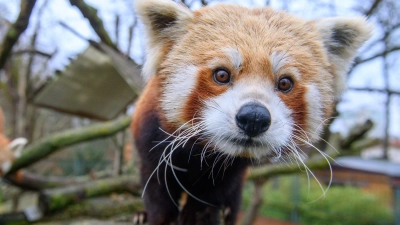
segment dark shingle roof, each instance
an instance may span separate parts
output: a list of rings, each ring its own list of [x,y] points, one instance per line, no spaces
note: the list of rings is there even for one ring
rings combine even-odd
[[[399,163],[395,163],[382,160],[364,159],[363,159],[359,157],[340,157],[336,159],[336,165],[341,167],[363,171],[384,174],[393,177],[400,177],[400,165]]]

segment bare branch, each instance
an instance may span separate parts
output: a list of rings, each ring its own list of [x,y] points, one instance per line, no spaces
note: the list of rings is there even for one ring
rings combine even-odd
[[[368,131],[373,127],[373,123],[371,120],[367,120],[363,125],[357,126],[350,130],[350,134],[345,138],[341,141],[340,146],[343,149],[348,149],[355,141],[363,139]]]
[[[81,12],[83,16],[87,19],[94,30],[101,40],[103,42],[107,45],[115,49],[115,50],[119,50],[117,48],[112,41],[107,31],[105,30],[102,19],[97,15],[97,10],[91,6],[87,4],[82,0],[70,0],[70,4],[77,7]]]
[[[105,171],[96,172],[96,173],[91,172],[87,175],[75,177],[55,176],[44,176],[33,173],[26,170],[20,170],[15,173],[6,177],[5,180],[12,184],[25,190],[32,190],[39,191],[44,189],[55,188],[87,182],[93,180],[104,179],[112,176],[111,172]]]
[[[369,57],[361,59],[360,58],[356,58],[353,68],[358,65],[366,62],[370,61],[379,57],[383,57],[389,54],[390,53],[400,50],[400,46],[393,46],[395,47],[388,48],[381,52]]]
[[[369,17],[375,10],[382,1],[383,0],[375,0],[369,9],[365,11],[367,12],[363,13],[365,14],[365,16]]]
[[[124,129],[129,126],[131,120],[130,116],[127,116],[117,120],[94,125],[83,128],[73,129],[55,134],[47,137],[27,147],[23,152],[22,156],[16,159],[7,175],[15,172],[20,169],[24,168],[46,157],[60,148],[86,141],[101,138],[112,135]]]
[[[13,55],[30,54],[34,54],[42,56],[48,58],[52,58],[53,54],[46,53],[35,49],[28,49],[24,50],[16,51],[12,53]]]
[[[241,223],[243,225],[249,225],[254,224],[255,221],[260,207],[263,201],[263,186],[265,182],[266,181],[253,181],[255,189],[253,193],[253,197],[252,197],[250,205]]]
[[[126,53],[127,56],[130,56],[132,43],[133,41],[134,33],[134,29],[137,23],[137,19],[135,17],[135,20],[133,24],[129,27],[129,34],[128,41],[128,45]]]
[[[400,92],[398,91],[394,91],[389,89],[389,90],[384,89],[368,88],[355,88],[351,87],[347,89],[350,90],[355,91],[359,91],[376,92],[387,93],[391,94],[400,95]]]
[[[11,26],[6,35],[1,47],[0,48],[0,69],[4,69],[3,68],[10,54],[13,47],[16,43],[20,36],[26,29],[28,27],[29,21],[31,14],[36,2],[36,0],[22,0],[21,3],[21,10],[19,15],[15,23]]]
[[[68,186],[54,189],[49,189],[42,191],[39,198],[40,206],[45,213],[52,212],[64,208],[68,205],[82,201],[84,199],[92,197],[101,196],[116,192],[116,193],[129,192],[138,195],[141,189],[139,179],[133,176],[129,175],[120,176],[88,182],[83,184],[73,185]]]

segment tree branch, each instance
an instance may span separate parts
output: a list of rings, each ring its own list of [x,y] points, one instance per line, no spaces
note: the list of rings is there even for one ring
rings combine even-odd
[[[96,220],[100,220],[113,218],[117,215],[131,215],[135,212],[141,212],[144,210],[143,199],[139,197],[126,196],[123,194],[118,195],[113,193],[111,197],[102,197],[89,199],[79,202],[79,204],[73,204],[66,207],[56,212],[46,216],[42,221],[44,222],[47,221],[51,222],[56,221],[68,221],[72,219],[70,218],[96,218]],[[104,225],[109,224],[117,224],[132,225],[132,223],[122,223],[114,221],[109,223],[103,223],[103,221],[93,221],[93,219],[88,223],[85,223],[84,219],[79,219],[79,224],[100,224]]]
[[[387,93],[391,94],[400,95],[400,92],[398,91],[388,90],[384,89],[368,88],[361,88],[349,87],[348,90],[356,91],[360,91],[375,92]]]
[[[121,176],[84,183],[85,184],[72,185],[65,187],[53,189],[49,189],[45,190],[40,193],[39,201],[40,207],[45,213],[53,212],[59,209],[61,209],[73,203],[76,203],[88,198],[107,195],[108,194],[116,192],[116,193],[129,192],[138,195],[140,194],[141,186],[138,178],[131,175],[127,175],[125,176]]]
[[[254,224],[256,218],[260,207],[263,201],[263,186],[265,182],[266,181],[253,181],[255,189],[254,188],[253,196],[251,200],[250,205],[246,211],[246,212],[242,220],[241,225],[249,225]]]
[[[7,176],[6,180],[12,184],[22,189],[26,190],[30,190],[39,191],[45,189],[63,187],[61,186],[74,185],[92,180],[96,180],[111,177],[111,172],[107,171],[102,171],[94,173],[90,172],[86,175],[76,177],[54,176],[44,176],[33,173],[26,170],[20,170],[15,173]]]
[[[22,0],[21,3],[21,10],[17,19],[15,23],[11,26],[6,35],[1,47],[0,48],[0,69],[4,69],[3,68],[10,54],[13,47],[16,43],[18,40],[20,36],[26,29],[28,27],[29,21],[31,14],[36,2],[36,0]]]
[[[84,0],[70,0],[70,4],[77,7],[81,12],[83,16],[87,19],[94,30],[101,40],[102,42],[116,50],[119,51],[112,41],[107,31],[105,30],[102,19],[97,15],[97,10],[91,6],[85,3]]]
[[[375,10],[382,1],[383,0],[375,0],[369,9],[364,13],[366,17],[369,17]]]
[[[55,134],[47,137],[29,146],[23,150],[23,154],[15,160],[10,170],[6,175],[11,174],[36,162],[46,157],[61,148],[82,142],[96,139],[101,138],[112,135],[128,127],[131,120],[131,116],[127,116],[117,120],[94,125],[83,128],[73,129]]]
[[[355,63],[354,62],[353,68],[360,64],[370,61],[379,57],[383,57],[387,55],[392,52],[400,50],[400,46],[393,46],[395,47],[388,48],[384,50],[384,51],[369,57],[361,59],[360,58],[356,58]]]
[[[34,49],[28,49],[24,50],[15,51],[11,54],[15,55],[28,54],[34,54],[42,56],[47,58],[51,58],[53,57],[53,53],[51,54],[47,53]]]

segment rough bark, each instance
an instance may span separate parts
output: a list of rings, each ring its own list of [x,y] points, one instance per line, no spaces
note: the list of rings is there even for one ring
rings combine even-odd
[[[118,193],[129,192],[136,195],[139,195],[140,185],[139,179],[138,179],[130,175],[122,176],[111,178],[94,181],[76,185],[72,185],[65,187],[53,189],[48,189],[41,192],[39,197],[39,201],[40,207],[45,214],[53,212],[62,209],[71,204],[80,202],[85,199],[100,196],[104,196],[113,193]]]
[[[83,128],[73,129],[58,133],[47,137],[34,143],[23,150],[21,157],[17,158],[14,162],[8,174],[12,174],[18,170],[26,167],[44,158],[58,150],[65,147],[82,142],[101,138],[112,135],[128,127],[131,121],[131,116],[127,116],[120,119],[114,121],[97,124]]]
[[[26,29],[28,27],[29,21],[31,14],[36,2],[36,0],[22,0],[21,3],[21,9],[18,17],[14,24],[12,25],[6,34],[5,38],[0,48],[0,69],[4,69],[3,68],[10,54],[13,47],[16,43],[18,40],[20,36]]]
[[[143,200],[139,197],[124,196],[123,195],[124,199],[119,199],[121,196],[114,194],[110,197],[104,197],[89,199],[83,201],[78,204],[69,205],[64,209],[51,214],[45,217],[42,221],[51,221],[58,220],[67,221],[73,218],[79,218],[86,217],[100,219],[106,219],[114,217],[117,215],[127,214],[130,222],[133,212],[144,211]],[[113,224],[121,224],[119,223],[110,223]]]
[[[75,177],[50,176],[44,176],[33,173],[26,170],[20,170],[15,173],[11,175],[7,176],[7,181],[16,186],[22,189],[26,190],[30,190],[39,191],[44,189],[55,188],[71,185],[75,185],[80,183],[89,182],[87,181],[102,179],[111,177],[111,172],[107,171],[103,171],[94,173],[90,173],[86,175]]]

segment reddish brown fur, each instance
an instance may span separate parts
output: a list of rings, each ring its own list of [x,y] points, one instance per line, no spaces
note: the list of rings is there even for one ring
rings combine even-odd
[[[159,112],[160,108],[159,107],[159,92],[160,88],[159,77],[153,77],[148,83],[146,88],[144,91],[141,96],[142,96],[136,104],[135,107],[135,115],[141,115],[145,116],[154,111]],[[137,137],[138,139],[137,135],[139,135],[141,130],[143,129],[143,125],[144,124],[140,123],[140,118],[134,118],[133,122],[131,124],[131,130],[134,135],[135,140]],[[148,101],[148,99],[152,99],[152,101]]]
[[[293,114],[292,114],[296,125],[300,126],[303,130],[307,130],[307,119],[309,115],[308,116],[306,97],[305,99],[306,87],[299,83],[297,83],[291,92],[287,93],[280,93],[280,97],[287,107],[292,110]]]
[[[203,101],[204,101],[223,93],[228,89],[228,85],[219,85],[214,82],[212,77],[213,71],[207,68],[203,68],[205,69],[200,70],[197,78],[197,83],[195,89],[189,97],[187,102],[185,105],[184,112],[183,116],[185,121],[189,121],[198,115],[203,105]]]
[[[8,147],[10,141],[5,135],[3,132],[4,132],[4,116],[1,107],[0,108],[0,166],[4,163],[8,161],[12,161],[14,160],[14,156],[10,149]],[[0,169],[0,175],[3,175],[3,172],[1,168]]]
[[[327,82],[332,82],[333,77],[328,77],[319,80],[318,72],[322,67],[329,68],[329,64],[326,57],[321,50],[321,43],[315,32],[310,32],[311,26],[304,21],[304,26],[291,27],[285,30],[281,29],[281,12],[277,12],[267,8],[261,9],[249,9],[238,6],[231,10],[217,6],[212,8],[203,8],[196,12],[193,23],[189,24],[187,29],[193,30],[182,40],[183,44],[186,39],[190,39],[190,46],[182,46],[183,48],[174,49],[172,55],[183,57],[198,66],[204,66],[209,61],[215,58],[227,57],[217,49],[220,42],[213,42],[221,38],[213,35],[218,35],[222,32],[218,30],[213,33],[213,29],[220,29],[213,24],[222,24],[228,14],[230,19],[238,20],[233,22],[240,25],[233,27],[223,27],[226,37],[224,37],[226,46],[237,46],[243,58],[242,68],[238,72],[230,65],[222,65],[232,72],[233,80],[250,79],[255,76],[260,76],[264,79],[268,79],[273,83],[277,82],[276,78],[272,71],[271,63],[269,58],[273,51],[287,52],[293,58],[288,66],[297,68],[302,76],[302,83],[312,83],[323,90]],[[199,72],[197,84],[194,92],[190,96],[183,114],[182,123],[192,119],[201,106],[199,99],[207,99],[215,96],[223,90],[228,90],[224,87],[218,87],[213,82],[210,69],[205,68]],[[299,112],[295,119],[297,124],[305,127],[307,114],[304,94],[306,90],[296,84],[300,89],[284,96],[285,103],[295,112]],[[160,69],[160,76],[165,77],[169,76],[172,61],[167,60],[162,63]],[[264,17],[269,23],[268,37],[265,37],[265,23],[260,23],[259,16]],[[285,14],[285,25],[291,19],[295,25],[299,23],[296,17],[289,17]],[[326,102],[324,112],[330,113],[331,105]],[[326,90],[322,92],[328,96],[333,94]],[[279,27],[279,30],[274,31],[274,26]],[[304,51],[304,46],[308,47],[308,51]],[[244,13],[248,16],[240,17]],[[293,40],[298,40],[294,45]],[[199,53],[198,49],[203,49]]]
[[[194,12],[168,0],[136,0],[135,6],[143,20],[148,36],[148,56],[143,68],[144,76],[149,82],[136,107],[132,129],[142,161],[141,176],[142,182],[147,188],[144,197],[150,225],[177,222],[181,224],[219,224],[220,209],[231,214],[225,216],[225,223],[234,224],[239,207],[241,190],[250,158],[285,154],[284,149],[297,152],[297,144],[304,144],[302,139],[317,140],[323,122],[329,117],[335,96],[339,95],[345,85],[342,78],[348,68],[358,48],[369,36],[370,27],[363,18],[337,18],[308,21],[286,13],[267,8],[249,8],[224,4],[201,8]],[[214,81],[213,72],[223,68],[232,76],[228,83],[222,84]],[[286,91],[278,88],[279,80],[288,77],[294,82],[293,89]],[[186,204],[178,210],[174,205],[181,197],[181,192],[187,192]],[[157,172],[163,172],[163,176],[152,176]],[[218,177],[219,172],[218,167],[224,172]],[[212,179],[207,179],[208,170]]]

